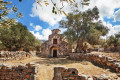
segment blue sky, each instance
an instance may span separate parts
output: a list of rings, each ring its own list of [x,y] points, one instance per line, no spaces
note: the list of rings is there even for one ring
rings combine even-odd
[[[49,24],[45,22],[43,22],[43,21],[38,18],[40,17],[31,17],[30,15],[32,12],[32,5],[34,2],[34,0],[22,0],[22,2],[19,2],[19,0],[9,0],[7,1],[12,1],[13,5],[14,5],[18,8],[18,12],[22,12],[23,16],[23,17],[18,19],[18,22],[20,22],[25,25],[27,26],[27,27],[30,31],[34,29],[31,25],[30,27],[30,23],[33,23],[35,25],[40,25],[44,28],[50,27],[49,26]]]
[[[19,19],[17,19],[19,23],[20,22],[25,25],[26,25],[30,32],[38,38],[43,40],[47,40],[49,34],[51,34],[51,30],[57,28],[59,28],[59,26],[58,22],[66,17],[64,16],[66,15],[61,14],[63,15],[58,15],[52,14],[51,10],[52,8],[52,4],[49,2],[50,3],[49,6],[45,6],[43,3],[42,7],[38,5],[38,4],[33,1],[35,0],[22,0],[22,2],[19,2],[19,0],[9,0],[7,1],[12,1],[13,5],[14,5],[18,8],[18,12],[22,12],[24,16],[25,17],[23,17]],[[107,36],[113,35],[118,32],[120,32],[120,1],[118,0],[91,0],[90,2],[90,6],[88,6],[83,8],[79,8],[79,10],[83,11],[88,9],[88,8],[92,9],[95,6],[97,6],[100,12],[100,20],[102,20],[103,24],[109,28],[110,30]],[[69,7],[65,3],[66,7],[62,10],[65,10],[66,13],[69,13],[71,11]],[[58,1],[55,3],[58,3],[58,6],[61,6]],[[61,29],[63,33],[64,30],[65,29]],[[11,18],[14,15],[10,15]],[[76,2],[78,1],[80,0],[76,0]],[[37,6],[37,10],[36,8]]]

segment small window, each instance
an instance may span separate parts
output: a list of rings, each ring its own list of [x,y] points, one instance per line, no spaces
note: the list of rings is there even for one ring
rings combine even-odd
[[[57,44],[57,39],[53,39],[53,44]]]

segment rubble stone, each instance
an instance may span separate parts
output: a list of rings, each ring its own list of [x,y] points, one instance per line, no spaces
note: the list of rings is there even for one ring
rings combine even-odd
[[[15,66],[11,67],[11,68],[3,65],[2,67],[1,65],[0,72],[0,80],[36,80],[35,75],[36,75],[35,70],[35,68],[38,68],[35,66],[28,66],[28,63],[26,66]],[[34,64],[29,64],[29,65],[33,65]]]
[[[112,58],[99,55],[89,54],[83,54],[75,53],[77,54],[73,53],[71,55],[70,53],[69,59],[73,60],[84,61],[89,61],[96,65],[100,67],[107,68],[111,69],[110,70],[110,71],[118,73],[120,73],[120,62],[116,61],[113,59]]]
[[[35,54],[33,53],[31,53],[23,51],[0,51],[0,60],[6,61],[11,60],[21,60],[25,58],[29,57],[29,58]]]
[[[54,70],[54,75],[53,80],[111,80],[107,75],[103,74],[103,75],[99,77],[92,75],[94,76],[87,76],[83,74],[78,75],[78,70],[74,68],[70,68],[66,69],[63,67],[55,67]],[[113,78],[115,79],[111,79],[114,80],[119,80],[119,78]],[[73,72],[74,72],[74,73],[73,74]]]

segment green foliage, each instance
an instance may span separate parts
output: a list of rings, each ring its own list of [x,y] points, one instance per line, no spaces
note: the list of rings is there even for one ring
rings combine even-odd
[[[120,31],[119,33],[114,35],[115,36],[111,35],[107,41],[108,45],[110,46],[114,46],[115,47],[119,45],[120,45]]]
[[[36,40],[32,33],[29,32],[26,26],[25,26],[20,23],[15,24],[17,25],[12,25],[9,29],[2,27],[0,29],[0,41],[2,42],[2,46],[3,45],[10,50],[17,50],[22,49],[26,50],[31,49],[35,49],[36,45],[35,44]]]
[[[99,12],[97,7],[94,7],[91,11],[90,9],[84,12],[80,12],[70,13],[69,14],[67,17],[67,20],[61,20],[60,23],[60,27],[65,28],[67,28],[67,30],[64,34],[69,43],[74,44],[72,43],[76,43],[80,41],[85,41],[90,42],[88,43],[95,45],[93,44],[98,44],[99,42],[100,36],[102,36],[106,35],[109,29],[102,24],[101,21],[98,21],[99,16]]]
[[[37,39],[35,41],[34,47],[35,45],[35,49],[38,51],[41,51],[41,40]]]
[[[9,24],[14,23],[16,23],[16,20],[15,19],[11,19],[7,17],[8,14],[14,12],[12,13],[17,14],[17,18],[19,18],[23,16],[21,12],[18,12],[18,7],[17,9],[15,5],[14,4],[12,8],[8,8],[8,6],[9,6],[13,3],[11,2],[6,1],[2,0],[1,0],[0,3],[0,27],[10,27],[11,25]]]

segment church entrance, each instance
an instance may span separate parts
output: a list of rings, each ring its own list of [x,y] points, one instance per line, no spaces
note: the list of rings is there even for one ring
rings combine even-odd
[[[50,56],[53,57],[58,57],[59,52],[58,47],[54,46],[53,45],[50,49]]]
[[[57,57],[57,50],[53,50],[53,57]]]

